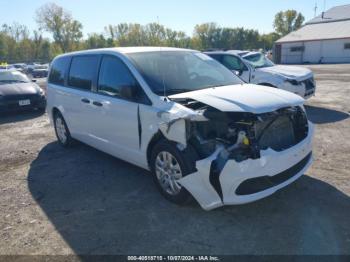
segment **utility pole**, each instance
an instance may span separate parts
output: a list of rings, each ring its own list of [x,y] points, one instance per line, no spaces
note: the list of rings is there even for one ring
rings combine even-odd
[[[317,13],[317,8],[318,8],[317,6],[317,2],[315,2],[314,13],[314,17],[316,17]]]

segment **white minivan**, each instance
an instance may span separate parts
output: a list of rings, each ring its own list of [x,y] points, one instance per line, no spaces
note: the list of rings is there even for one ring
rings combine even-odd
[[[192,195],[204,209],[208,210],[225,205],[248,203],[268,196],[296,180],[305,172],[312,162],[312,148],[313,126],[307,119],[302,98],[289,92],[262,86],[246,84],[217,61],[200,52],[186,49],[150,47],[130,47],[92,50],[70,53],[56,57],[51,65],[48,79],[47,98],[47,111],[54,126],[59,143],[65,147],[70,146],[73,140],[78,140],[102,151],[151,171],[157,188],[165,198],[178,204],[183,204]]]

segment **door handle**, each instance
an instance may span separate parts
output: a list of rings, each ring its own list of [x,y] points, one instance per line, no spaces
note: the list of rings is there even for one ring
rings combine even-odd
[[[93,105],[101,107],[104,105],[102,103],[97,101],[93,101]]]
[[[87,98],[83,98],[80,100],[84,103],[90,103],[90,100],[86,99]]]

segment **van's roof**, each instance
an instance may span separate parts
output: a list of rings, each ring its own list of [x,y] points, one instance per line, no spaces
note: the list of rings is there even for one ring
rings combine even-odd
[[[94,49],[79,51],[63,54],[62,56],[68,55],[87,54],[105,53],[112,52],[116,52],[126,54],[130,53],[151,52],[172,51],[196,51],[194,50],[180,48],[166,47],[117,47],[115,48],[106,48]]]

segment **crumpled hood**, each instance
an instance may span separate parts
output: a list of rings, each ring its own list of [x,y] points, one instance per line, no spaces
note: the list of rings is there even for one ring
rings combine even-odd
[[[249,112],[259,114],[274,111],[283,107],[294,106],[303,104],[304,99],[292,93],[282,90],[270,87],[261,86],[250,84],[245,84],[243,85],[234,85],[212,88],[177,94],[169,97],[171,99],[192,99],[213,107],[224,112]]]
[[[277,74],[281,75],[287,78],[294,78],[292,79],[299,78],[304,78],[309,75],[312,75],[312,71],[306,68],[293,66],[277,65],[271,67],[261,68],[257,69],[257,70],[270,73]]]
[[[39,88],[36,84],[32,83],[18,83],[14,84],[0,84],[0,95],[4,96],[11,95],[15,95],[32,94],[36,94],[39,92]]]

